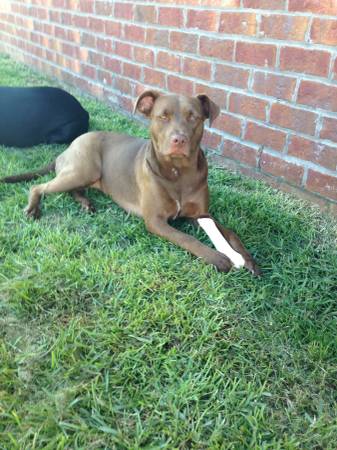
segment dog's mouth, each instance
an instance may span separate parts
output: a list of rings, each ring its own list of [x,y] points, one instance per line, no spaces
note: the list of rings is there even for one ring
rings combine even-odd
[[[169,147],[165,153],[165,155],[172,159],[179,159],[188,158],[190,153],[190,148],[188,144],[184,144],[186,145],[178,146],[169,146]]]
[[[183,159],[188,157],[188,155],[184,153],[172,152],[171,152],[167,155],[172,159]]]

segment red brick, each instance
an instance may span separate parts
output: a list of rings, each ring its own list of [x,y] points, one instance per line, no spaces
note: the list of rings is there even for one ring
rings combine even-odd
[[[130,80],[120,77],[119,77],[115,79],[114,85],[115,89],[116,89],[125,94],[129,95],[133,95],[133,84]]]
[[[182,27],[183,23],[183,10],[178,8],[170,7],[166,7],[168,8],[161,7],[159,10],[159,14],[158,21],[160,25],[178,27]]]
[[[281,127],[290,129],[296,131],[311,135],[315,134],[317,115],[311,112],[306,111],[302,110],[278,103],[273,103],[271,110],[270,122]]]
[[[50,38],[46,36],[41,36],[42,41],[41,44],[45,49],[46,52],[45,59],[50,60],[51,58],[52,52],[46,49],[50,46],[49,45]]]
[[[278,15],[264,15],[261,17],[260,32],[263,37],[275,39],[286,40],[304,41],[306,32],[308,26],[309,18],[307,17],[292,16]]]
[[[114,53],[120,56],[124,57],[128,59],[131,59],[132,51],[132,47],[130,44],[122,42],[116,41],[115,44],[115,48]],[[138,47],[134,47],[134,51],[137,51],[135,50],[139,48]]]
[[[119,73],[119,75],[122,71],[122,65],[120,61],[115,58],[107,56],[104,57],[103,67],[109,71],[113,72],[114,73]]]
[[[177,76],[172,75],[168,75],[167,79],[167,83],[168,89],[170,92],[192,96],[193,94],[193,82],[189,80],[184,79]]]
[[[236,50],[236,61],[241,63],[266,67],[271,67],[275,66],[276,56],[276,46],[274,45],[260,44],[244,42],[238,42]]]
[[[65,8],[70,9],[78,9],[79,7],[79,0],[66,0],[66,4]]]
[[[96,69],[95,67],[84,64],[81,64],[81,73],[85,76],[89,78],[95,79],[96,77]]]
[[[58,38],[65,40],[67,39],[67,30],[65,28],[57,26],[55,26],[54,29],[54,35]]]
[[[217,64],[216,66],[215,79],[216,82],[245,89],[247,88],[249,75],[249,70],[244,69],[236,67],[229,66]]]
[[[79,0],[78,10],[81,12],[86,13],[92,14],[94,11],[94,2],[91,0]],[[71,7],[70,9],[72,9]]]
[[[72,45],[68,43],[63,42],[62,45],[62,53],[71,57],[76,57],[77,55],[77,53],[78,47]]]
[[[337,44],[337,20],[332,20],[316,18],[313,21],[311,29],[311,33],[310,37],[312,42],[322,44],[336,46]]]
[[[210,80],[211,74],[211,64],[205,61],[196,60],[191,58],[184,58],[183,63],[183,74],[203,79],[204,80]]]
[[[337,15],[337,2],[334,0],[289,0],[289,11],[311,12],[312,13],[330,15]]]
[[[94,4],[95,3],[90,0],[67,0],[67,1],[65,9],[72,10],[77,10],[81,12],[90,13],[92,14],[94,11]]]
[[[90,64],[98,66],[102,66],[104,60],[104,56],[100,53],[92,52],[94,51],[89,51],[89,60]]]
[[[248,122],[245,133],[244,138],[245,139],[274,149],[280,151],[284,148],[286,140],[286,133],[281,131],[272,129],[252,122]]]
[[[144,70],[144,81],[146,84],[153,85],[157,86],[161,88],[165,87],[165,74],[162,72],[152,69],[145,67]]]
[[[132,20],[133,18],[133,4],[117,3],[115,3],[114,11],[114,15],[116,18],[120,18],[128,20]]]
[[[238,118],[229,114],[225,113],[221,113],[219,117],[215,120],[212,126],[222,131],[233,135],[239,137],[241,136],[242,124],[241,120]]]
[[[170,37],[170,47],[172,50],[176,50],[180,52],[195,53],[196,53],[198,44],[198,39],[196,35],[191,33],[171,32]]]
[[[50,6],[52,6],[56,8],[63,8],[63,9],[67,7],[67,0],[52,0]]]
[[[77,30],[73,30],[69,29],[67,33],[67,39],[72,42],[79,44],[81,40],[81,33]]]
[[[105,32],[107,35],[111,35],[116,37],[120,37],[121,35],[121,24],[118,22],[109,21],[105,21]]]
[[[139,80],[141,77],[141,68],[137,65],[129,63],[124,62],[123,65],[123,75],[125,75],[125,76],[135,80]]]
[[[209,37],[200,37],[200,48],[199,52],[201,56],[216,57],[214,58],[231,61],[233,59],[234,45],[234,41],[228,40],[208,38]]]
[[[219,107],[224,109],[226,107],[227,95],[227,91],[226,91],[222,89],[211,87],[210,84],[203,84],[197,83],[196,85],[195,83],[194,94],[196,95],[201,94],[205,94],[209,96]]]
[[[89,28],[94,31],[99,33],[103,33],[104,31],[104,26],[105,24],[103,20],[99,18],[91,16],[89,19]]]
[[[280,61],[280,68],[284,71],[292,71],[301,73],[305,73],[313,75],[324,76],[328,75],[330,60],[330,53],[325,51],[304,49],[303,48],[287,47],[281,48]]]
[[[256,149],[231,140],[224,140],[223,146],[222,155],[226,157],[234,160],[239,161],[250,166],[255,167],[257,166],[257,158],[258,154]]]
[[[337,148],[328,146],[324,144],[319,143],[297,136],[292,136],[288,149],[288,154],[296,157],[303,160],[310,161],[314,163],[324,167],[332,170],[336,170],[337,164]]]
[[[41,21],[35,20],[34,21],[34,31],[41,33],[44,31],[44,25]],[[21,17],[16,17],[15,20],[15,24],[20,27],[25,27],[24,22]],[[51,25],[55,28],[54,29],[58,27],[55,25]]]
[[[303,104],[312,106],[316,108],[320,108],[328,110],[337,112],[337,87],[316,82],[306,80],[302,80],[300,86],[297,102]]]
[[[254,97],[243,95],[236,93],[231,93],[230,98],[229,111],[247,116],[251,116],[261,120],[266,120],[266,108],[268,104],[266,101],[258,99]]]
[[[47,20],[48,17],[48,13],[47,9],[37,8],[36,8],[34,16],[40,20]]]
[[[246,8],[260,9],[271,10],[285,10],[286,8],[286,0],[243,0],[243,7]]]
[[[291,100],[296,84],[296,78],[282,76],[280,75],[276,75],[264,72],[255,72],[254,79],[253,90],[258,93],[269,96],[274,97],[278,99]]]
[[[257,25],[256,14],[252,13],[232,12],[225,12],[221,14],[219,31],[222,33],[231,34],[236,34],[254,36],[256,35]]]
[[[320,137],[323,139],[327,139],[337,143],[337,119],[325,117],[323,120],[323,123],[322,128],[320,133]]]
[[[187,23],[187,28],[195,28],[208,31],[212,31],[214,32],[218,31],[219,18],[219,14],[215,11],[209,10],[188,10]]]
[[[217,149],[221,143],[221,136],[212,132],[207,131],[209,130],[205,130],[203,134],[202,142],[202,146],[204,146],[208,148]]]
[[[337,201],[337,177],[329,175],[310,169],[309,169],[307,178],[306,187],[309,191],[318,193],[325,197],[327,197],[333,200]]]
[[[166,52],[164,51],[159,51],[157,55],[157,66],[168,70],[176,72],[180,72],[181,68],[181,58],[175,54]]]
[[[112,40],[108,38],[102,38],[97,36],[96,42],[97,48],[100,51],[107,53],[112,53],[113,50],[112,45]]]
[[[304,170],[301,166],[285,161],[281,158],[276,157],[263,152],[260,158],[260,166],[262,171],[278,177],[280,177],[290,182],[295,184],[300,185],[303,177]]]
[[[41,58],[43,57],[42,53],[42,49],[38,47],[34,46],[29,46],[28,51],[32,52],[34,54],[38,57]]]
[[[154,52],[150,49],[142,47],[134,47],[134,57],[135,61],[146,64],[152,66],[154,65]]]
[[[96,0],[95,5],[95,10],[96,14],[100,15],[111,16],[113,15],[113,5],[111,2],[107,1],[98,1]]]
[[[89,26],[89,20],[88,16],[82,16],[74,14],[71,18],[71,25],[77,28],[88,28]]]
[[[71,59],[66,59],[65,62],[65,67],[69,70],[76,73],[80,73],[81,71],[81,63],[76,59],[77,60]],[[96,79],[96,73],[95,73],[92,78]],[[46,57],[45,53],[44,55],[44,59]]]
[[[155,7],[151,5],[135,5],[134,8],[134,19],[137,21],[147,23],[156,23],[157,21],[157,12]]]
[[[161,47],[168,47],[169,45],[169,34],[167,30],[159,30],[155,29],[147,28],[146,33],[146,42],[147,44]]]
[[[136,25],[134,25],[124,24],[124,38],[128,40],[129,41],[144,42],[145,40],[145,29]]]
[[[44,23],[43,26],[43,32],[47,34],[51,35],[53,34],[54,26],[54,25],[47,23],[49,24]]]

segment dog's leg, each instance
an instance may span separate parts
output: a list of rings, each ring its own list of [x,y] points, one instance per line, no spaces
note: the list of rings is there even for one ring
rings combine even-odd
[[[163,219],[156,217],[157,218],[145,219],[145,223],[148,231],[168,240],[188,251],[198,257],[203,258],[206,262],[215,266],[220,271],[227,272],[231,269],[232,265],[228,257],[221,253],[210,248],[199,241],[195,238],[175,229],[171,226]]]
[[[79,189],[72,191],[71,194],[75,201],[79,202],[82,208],[83,209],[88,212],[95,212],[95,208],[90,201],[84,194],[85,191],[82,189]]]
[[[39,218],[40,214],[40,206],[41,196],[45,194],[67,192],[78,189],[90,183],[83,183],[83,180],[81,180],[77,173],[70,173],[64,174],[60,173],[53,179],[45,183],[33,186],[30,191],[29,197],[28,204],[25,210],[27,216],[35,218]]]
[[[225,228],[220,224],[214,220],[212,216],[208,215],[206,216],[202,216],[197,219],[198,224],[200,225],[209,237],[218,251],[226,255],[231,261],[235,268],[245,267],[256,276],[261,276],[261,271],[252,257],[245,248],[237,235],[232,230]]]

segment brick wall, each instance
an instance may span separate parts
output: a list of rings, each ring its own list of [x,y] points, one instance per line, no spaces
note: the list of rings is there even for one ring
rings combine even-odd
[[[190,94],[206,92],[222,107],[221,114],[205,137],[205,145],[218,151],[217,161],[253,176],[265,179],[272,184],[311,200],[336,212],[337,202],[337,0],[178,0],[174,2],[166,0],[147,1],[51,0],[0,0],[0,51],[4,51],[24,62],[109,102],[130,113],[134,98],[146,87]]]

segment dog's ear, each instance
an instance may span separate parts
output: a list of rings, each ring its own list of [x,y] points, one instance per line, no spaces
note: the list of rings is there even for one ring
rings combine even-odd
[[[201,104],[205,119],[209,118],[209,125],[211,126],[213,121],[217,118],[220,112],[220,108],[205,94],[200,94],[196,96],[199,100]]]
[[[137,98],[137,99],[135,103],[133,112],[134,114],[137,110],[146,116],[150,115],[156,100],[160,95],[160,93],[156,91],[149,90],[144,92]]]

